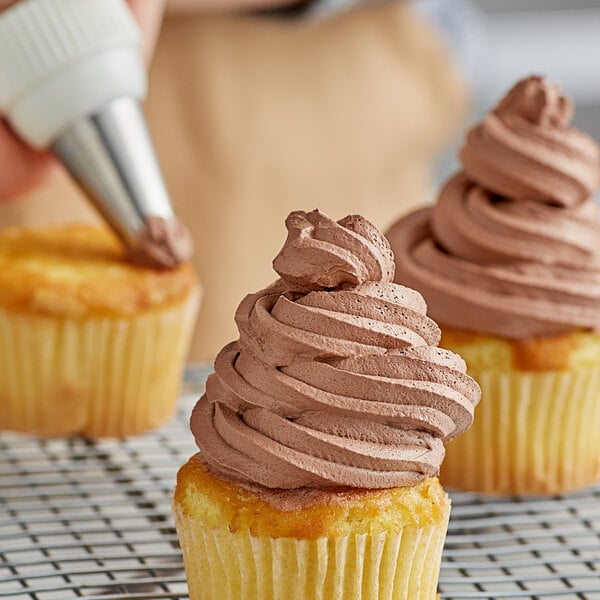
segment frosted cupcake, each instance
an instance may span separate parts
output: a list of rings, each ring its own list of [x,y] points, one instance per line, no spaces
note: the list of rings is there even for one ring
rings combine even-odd
[[[579,488],[600,480],[600,248],[600,218],[592,196],[599,182],[599,149],[591,137],[569,126],[574,109],[558,88],[537,76],[519,82],[487,117],[469,132],[460,154],[463,170],[446,183],[435,206],[409,214],[392,227],[388,235],[396,259],[396,280],[419,290],[428,302],[430,314],[443,327],[442,346],[461,353],[468,365],[468,371],[482,386],[482,400],[474,427],[449,447],[441,478],[448,486],[494,493],[544,494]]]
[[[135,434],[162,424],[174,412],[185,360],[199,300],[199,286],[190,265],[185,264],[175,269],[159,271],[135,266],[126,260],[123,248],[107,230],[87,225],[33,229],[7,229],[0,231],[0,429],[52,436],[73,434],[96,437]]]
[[[246,597],[268,599],[360,598],[434,600],[450,504],[436,477],[444,454],[444,443],[465,431],[471,423],[480,392],[458,355],[438,348],[439,328],[426,314],[426,305],[419,293],[393,283],[393,258],[386,240],[368,221],[354,215],[336,223],[320,212],[293,212],[286,221],[289,235],[273,266],[281,278],[271,286],[244,299],[235,313],[240,339],[221,350],[203,396],[192,413],[191,429],[201,450],[179,472],[174,501],[175,516],[192,600]]]

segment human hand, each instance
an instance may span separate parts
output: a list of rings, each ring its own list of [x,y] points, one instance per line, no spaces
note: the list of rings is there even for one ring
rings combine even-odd
[[[50,152],[33,150],[22,142],[11,130],[7,123],[0,117],[0,202],[17,197],[45,182],[60,168]],[[146,62],[150,61],[157,39],[164,10],[165,0],[129,0],[128,3],[142,31],[143,51]],[[14,4],[16,0],[0,0],[0,10]]]

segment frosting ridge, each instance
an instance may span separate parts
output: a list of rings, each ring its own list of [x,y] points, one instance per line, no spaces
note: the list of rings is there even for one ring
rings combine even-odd
[[[375,227],[360,217],[347,217],[336,223],[319,211],[291,213],[286,222],[290,235],[273,263],[281,278],[263,291],[246,296],[235,313],[240,339],[224,347],[215,362],[215,372],[207,381],[206,392],[192,412],[191,427],[206,463],[217,474],[246,485],[280,489],[353,487],[376,488],[410,485],[437,474],[444,455],[444,443],[469,428],[480,392],[478,386],[466,373],[466,365],[457,355],[437,347],[441,331],[426,314],[426,305],[420,293],[391,282],[394,264],[388,243]]]
[[[562,207],[575,207],[585,202],[597,187],[599,178],[598,164],[599,158],[598,147],[590,136],[568,126],[574,112],[571,101],[560,93],[558,86],[550,84],[540,77],[533,76],[517,83],[491,112],[478,124],[470,130],[459,156],[467,176],[482,187],[500,196],[516,199],[524,198]]]

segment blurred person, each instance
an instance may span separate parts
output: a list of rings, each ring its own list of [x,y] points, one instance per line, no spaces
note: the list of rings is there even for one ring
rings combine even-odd
[[[191,355],[194,360],[207,360],[237,333],[231,315],[246,290],[262,288],[276,276],[267,266],[282,243],[280,223],[291,210],[319,208],[336,218],[349,213],[362,213],[381,228],[430,197],[434,159],[459,123],[467,100],[464,84],[440,36],[406,1],[367,2],[327,16],[315,16],[347,2],[325,0],[299,3],[281,0],[170,0],[152,63],[146,113],[176,211],[191,229],[195,242],[195,264],[206,291]],[[20,196],[19,202],[0,202],[0,227],[98,219],[48,154],[31,152],[2,125],[0,129],[0,200]],[[162,0],[133,0],[129,3],[143,30],[145,55],[150,59],[164,8]]]

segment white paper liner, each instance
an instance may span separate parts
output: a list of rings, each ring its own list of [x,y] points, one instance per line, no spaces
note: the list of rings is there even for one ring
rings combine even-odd
[[[445,486],[501,494],[547,494],[579,489],[600,480],[600,366],[563,371],[537,372],[469,372],[482,387],[482,400],[476,409],[474,425],[467,432],[448,445],[440,479]]]
[[[191,600],[435,600],[442,552],[448,520],[426,528],[405,527],[398,533],[358,534],[335,538],[320,538],[316,540],[303,540],[284,538],[253,537],[246,531],[231,533],[227,527],[206,527],[188,518],[176,507],[176,524],[183,553]]]
[[[183,366],[187,355],[200,298],[200,291],[195,289],[183,303],[129,318],[114,318],[64,319],[17,313],[0,309],[0,428],[44,435],[122,436],[141,432],[164,422],[175,409]]]

